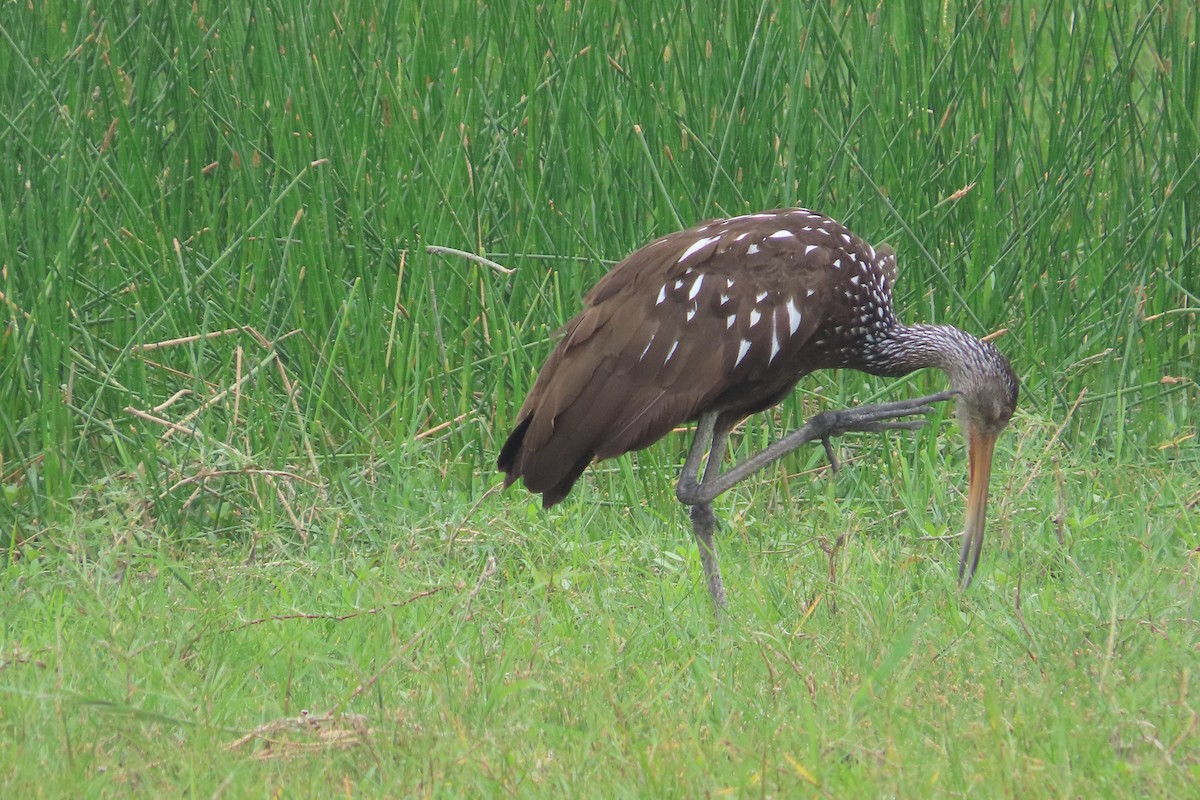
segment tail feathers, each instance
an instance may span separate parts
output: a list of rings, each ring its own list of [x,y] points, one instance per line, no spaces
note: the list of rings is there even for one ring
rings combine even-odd
[[[613,458],[630,451],[641,449],[663,437],[677,424],[688,418],[687,409],[679,408],[681,398],[671,396],[659,390],[641,396],[612,398],[602,389],[596,392],[580,396],[575,403],[550,420],[548,408],[537,407],[520,421],[501,449],[497,464],[505,476],[505,487],[521,478],[530,491],[542,494],[544,507],[553,506],[565,498],[592,460]]]
[[[592,460],[595,452],[588,449],[574,455],[574,462],[564,457],[564,453],[550,454],[543,450],[533,451],[525,447],[527,434],[533,419],[533,414],[523,419],[509,436],[502,448],[497,461],[498,469],[505,474],[505,489],[520,478],[532,493],[541,493],[544,507],[548,508],[560,502],[565,498]]]
[[[532,420],[531,415],[524,418],[507,438],[497,458],[497,469],[505,474],[505,488],[511,485],[520,475],[516,470],[516,460],[520,451],[525,435]]]

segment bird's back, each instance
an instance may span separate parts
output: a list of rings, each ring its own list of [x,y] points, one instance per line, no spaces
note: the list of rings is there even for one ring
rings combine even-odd
[[[895,322],[890,300],[896,262],[889,247],[873,248],[830,218],[802,209],[785,209],[708,222],[661,238],[636,251],[608,272],[584,298],[584,309],[566,325],[565,334],[544,365],[518,415],[517,426],[502,448],[497,464],[510,484],[519,478],[549,506],[562,500],[591,460],[609,458],[650,445],[680,423],[717,410],[725,424],[780,402],[807,371],[830,366],[870,367],[855,361],[855,343],[882,333]]]

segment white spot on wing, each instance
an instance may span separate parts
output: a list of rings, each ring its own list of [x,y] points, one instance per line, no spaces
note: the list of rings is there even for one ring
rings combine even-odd
[[[719,296],[721,305],[725,305],[729,302],[730,296],[722,291]]]
[[[851,244],[852,240],[850,234],[844,233],[839,236],[847,245]]]
[[[701,274],[694,282],[688,294],[688,300],[694,300],[698,294],[704,281],[705,276]]]
[[[681,262],[718,239],[720,237],[705,237],[698,240],[688,247],[679,257],[678,262]]]
[[[686,320],[690,322],[695,316],[697,312],[697,308],[695,304],[689,307],[686,316]]]
[[[790,298],[786,306],[789,319],[790,330],[788,335],[794,335],[800,326],[802,319],[802,315],[800,310],[796,303],[794,298]]]
[[[644,359],[648,351],[652,345],[656,334],[652,334],[644,349],[639,357],[639,361]]]
[[[679,340],[673,343],[671,348],[667,354],[664,360],[664,367],[668,361],[669,362],[673,355],[676,351],[679,345]]]
[[[667,286],[664,284],[659,293],[655,305],[660,305],[664,302],[666,298]]]
[[[754,327],[758,323],[761,318],[760,312],[756,308],[750,312],[750,327]]]
[[[735,324],[736,316],[730,315],[727,319],[727,330],[731,328]]]
[[[760,303],[768,297],[768,293],[764,291],[757,294],[756,297],[756,303]]]
[[[791,238],[796,235],[792,232],[785,229],[781,229],[769,234],[768,238]]]
[[[747,254],[751,255],[755,254],[759,252],[759,248],[757,244],[750,244],[747,249]]]
[[[751,341],[743,339],[741,342],[737,359],[735,360],[734,367],[737,367],[747,354],[751,346]]]
[[[807,291],[806,296],[809,297],[813,296],[815,294],[815,290],[811,288],[810,287]]]
[[[777,330],[773,324],[772,337],[772,344],[770,356],[767,363],[770,364],[778,353],[780,349],[780,344]]]
[[[860,276],[856,275],[852,275],[850,279],[853,285],[858,286],[860,281]]]
[[[815,250],[819,249],[819,246],[810,244],[806,246],[804,255],[808,255],[810,254]]]

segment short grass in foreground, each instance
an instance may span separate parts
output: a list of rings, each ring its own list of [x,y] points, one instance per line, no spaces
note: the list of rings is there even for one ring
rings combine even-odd
[[[1003,443],[1005,464],[1023,449],[1034,471],[998,475],[996,520],[978,583],[964,599],[954,587],[955,547],[937,539],[962,509],[954,486],[907,486],[899,462],[893,480],[880,480],[881,442],[844,443],[853,462],[832,481],[822,473],[776,474],[725,499],[720,543],[732,601],[730,617],[715,623],[686,526],[665,489],[627,510],[623,498],[602,495],[605,473],[585,481],[577,498],[546,514],[517,493],[493,494],[453,522],[359,509],[374,537],[309,547],[155,542],[113,510],[109,525],[94,525],[77,553],[52,552],[6,565],[5,653],[0,654],[0,739],[0,775],[13,796],[235,796],[508,794],[560,796],[766,795],[1180,796],[1200,777],[1196,689],[1198,556],[1179,544],[1196,538],[1196,516],[1185,507],[1189,476],[1166,464],[1137,471],[1045,458],[1047,437],[1035,433]],[[930,498],[911,513],[898,512],[910,490]],[[847,533],[830,580],[830,538]],[[423,530],[421,535],[394,535],[397,526]]]

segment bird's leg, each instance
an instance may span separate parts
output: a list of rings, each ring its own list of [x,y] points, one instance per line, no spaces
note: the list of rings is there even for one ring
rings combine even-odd
[[[702,482],[719,473],[728,440],[728,429],[724,428],[714,431],[717,414],[711,413],[701,418],[696,434],[677,487],[677,497],[690,507],[690,514],[708,589],[717,613],[723,612],[727,604],[725,591],[713,539],[716,521],[710,501],[689,503],[688,498],[701,486],[698,480],[699,464],[706,448],[709,452],[705,467]]]
[[[848,432],[875,432],[894,429],[917,429],[925,423],[923,419],[905,420],[901,418],[930,414],[935,410],[932,404],[951,399],[956,394],[950,390],[936,394],[903,401],[862,406],[850,409],[825,411],[816,415],[800,428],[724,472],[706,470],[702,482],[695,482],[695,469],[688,475],[687,469],[677,488],[677,497],[686,504],[693,506],[710,503],[713,499],[756,472],[794,451],[809,441],[820,440],[827,444],[827,454],[831,453],[830,439]],[[702,448],[700,433],[709,436],[716,419],[707,422],[707,416],[701,419],[696,442],[687,460],[698,470],[699,456],[695,452],[697,447]],[[710,457],[708,467],[712,466],[714,460]]]
[[[821,440],[836,470],[838,463],[829,440],[848,432],[873,432],[894,429],[915,429],[924,425],[924,420],[905,420],[901,418],[932,413],[934,409],[931,404],[951,399],[955,393],[948,391],[934,395],[908,400],[819,413],[799,429],[724,472],[720,470],[727,446],[728,427],[717,428],[718,413],[713,412],[700,417],[694,440],[676,488],[676,495],[680,502],[688,506],[709,591],[718,614],[726,608],[726,595],[713,540],[716,519],[711,504],[713,499],[746,478],[812,440]],[[700,478],[700,463],[707,449],[708,458]]]
[[[714,604],[714,611],[719,614],[725,610],[727,605],[726,594],[713,539],[716,520],[710,503],[702,503],[691,506],[690,515],[706,580],[707,587]]]
[[[694,505],[688,498],[694,496],[699,486],[698,476],[700,463],[714,438],[714,429],[717,416],[716,412],[703,415],[699,420],[691,448],[687,457],[678,482],[676,492],[677,497],[683,504]],[[705,471],[707,476],[707,465]]]

